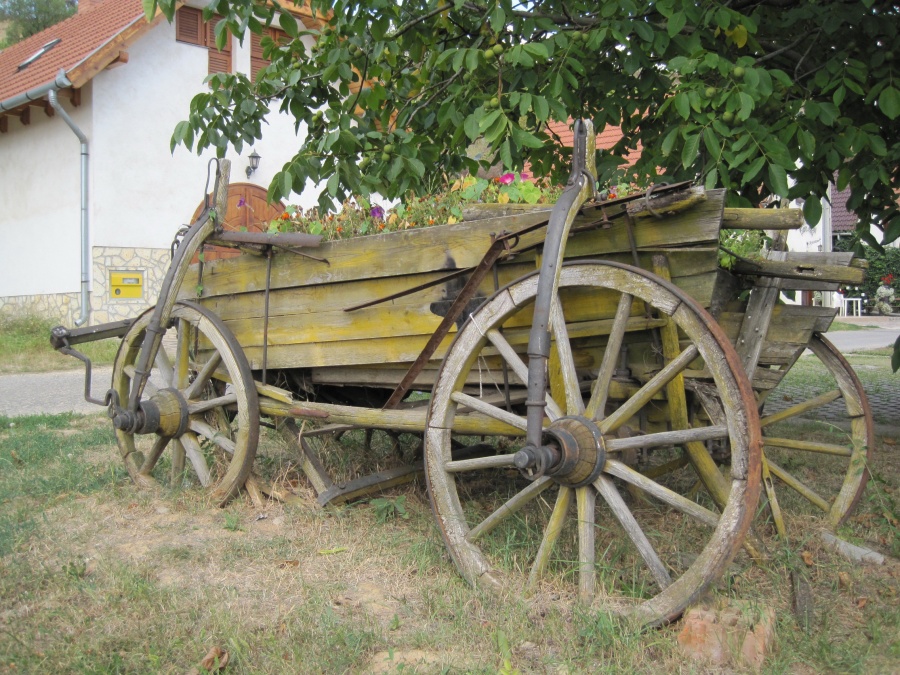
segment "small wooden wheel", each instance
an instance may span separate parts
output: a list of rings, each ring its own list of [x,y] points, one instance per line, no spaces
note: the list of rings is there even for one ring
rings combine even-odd
[[[764,439],[764,464],[766,491],[777,522],[779,509],[797,513],[824,514],[830,526],[838,526],[850,515],[864,491],[868,478],[868,463],[871,459],[875,440],[872,414],[863,386],[853,369],[840,352],[821,334],[815,332],[808,346],[813,355],[799,358],[779,385],[767,398],[761,418]]]
[[[138,485],[149,486],[163,482],[178,488],[189,478],[210,489],[214,500],[222,505],[236,495],[246,480],[255,457],[259,434],[259,404],[249,365],[235,338],[223,323],[210,311],[194,303],[180,302],[173,307],[171,322],[141,398],[141,408],[160,419],[151,433],[116,428],[117,441],[129,474]],[[153,311],[149,310],[137,319],[123,338],[114,363],[112,384],[122,406],[126,406],[138,356]],[[168,339],[174,331],[175,341]]]
[[[435,383],[426,431],[425,460],[430,497],[444,540],[460,572],[470,583],[576,601],[652,624],[673,620],[712,582],[720,577],[740,545],[752,519],[759,492],[760,438],[755,400],[732,346],[709,314],[675,286],[642,269],[609,262],[589,261],[563,265],[551,312],[552,341],[543,444],[556,450],[536,464],[524,456],[526,347],[538,276],[533,274],[502,289],[471,316],[450,347]],[[638,455],[676,448],[722,499],[722,507],[694,502],[666,483],[677,471],[655,471],[653,479],[642,473]],[[724,423],[693,428],[687,421],[684,376],[704,377],[715,384],[724,403]],[[727,479],[718,472],[706,442],[730,445],[733,462]],[[648,367],[641,375],[627,374],[622,366],[641,363]],[[674,337],[677,354],[663,358],[665,339]]]

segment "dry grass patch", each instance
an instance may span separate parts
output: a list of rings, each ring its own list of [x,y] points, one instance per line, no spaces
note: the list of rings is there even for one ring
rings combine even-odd
[[[676,644],[677,625],[644,632],[603,613],[571,606],[551,590],[530,600],[482,595],[458,577],[436,531],[423,487],[415,484],[384,495],[391,501],[402,497],[408,518],[383,516],[372,503],[319,510],[310,496],[302,508],[267,502],[261,509],[242,497],[225,509],[214,508],[203,491],[193,487],[153,493],[134,488],[119,465],[108,422],[101,417],[54,416],[0,421],[0,522],[4,523],[0,561],[0,672],[186,673],[216,645],[229,653],[228,673],[478,673],[713,672],[685,662]],[[784,548],[772,539],[766,522],[757,523],[758,534],[770,544],[771,560],[757,566],[742,552],[706,601],[722,605],[735,599],[777,610],[777,646],[766,662],[766,672],[888,672],[900,659],[897,561],[878,568],[850,564],[818,545],[812,520],[792,523],[811,535]],[[889,553],[900,473],[892,452],[878,452],[872,488],[841,536]],[[789,573],[796,568],[807,574],[816,603],[810,632],[799,628],[790,610]]]

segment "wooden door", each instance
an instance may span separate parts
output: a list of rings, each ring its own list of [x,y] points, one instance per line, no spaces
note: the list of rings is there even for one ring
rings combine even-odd
[[[223,225],[226,231],[266,232],[271,220],[278,218],[284,211],[284,204],[280,202],[271,205],[266,202],[267,190],[259,185],[247,183],[234,183],[229,185],[228,204]],[[204,250],[204,260],[208,262],[213,260],[238,256],[239,251],[222,247],[206,246]],[[204,207],[202,202],[194,212],[191,223],[198,218]]]

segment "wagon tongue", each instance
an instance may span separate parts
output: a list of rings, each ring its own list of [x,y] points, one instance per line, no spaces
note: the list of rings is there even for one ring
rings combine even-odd
[[[533,480],[546,475],[562,485],[573,487],[581,487],[591,483],[598,477],[605,463],[606,457],[606,448],[600,431],[594,422],[584,416],[566,416],[555,420],[542,434],[542,444],[539,448],[528,444],[515,454],[513,460],[515,465],[526,478]]]

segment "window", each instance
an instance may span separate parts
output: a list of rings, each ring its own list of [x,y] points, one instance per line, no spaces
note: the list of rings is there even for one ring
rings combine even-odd
[[[264,58],[263,54],[262,41],[263,37],[269,37],[277,42],[282,43],[289,41],[287,34],[279,29],[268,28],[260,35],[251,32],[251,80],[255,81],[259,71],[269,64],[269,60]]]
[[[182,7],[176,13],[175,29],[177,41],[205,47],[208,52],[208,74],[232,72],[232,51],[230,35],[222,51],[216,49],[215,36],[215,27],[223,18],[217,15],[207,22],[203,22],[202,10],[190,7]]]

